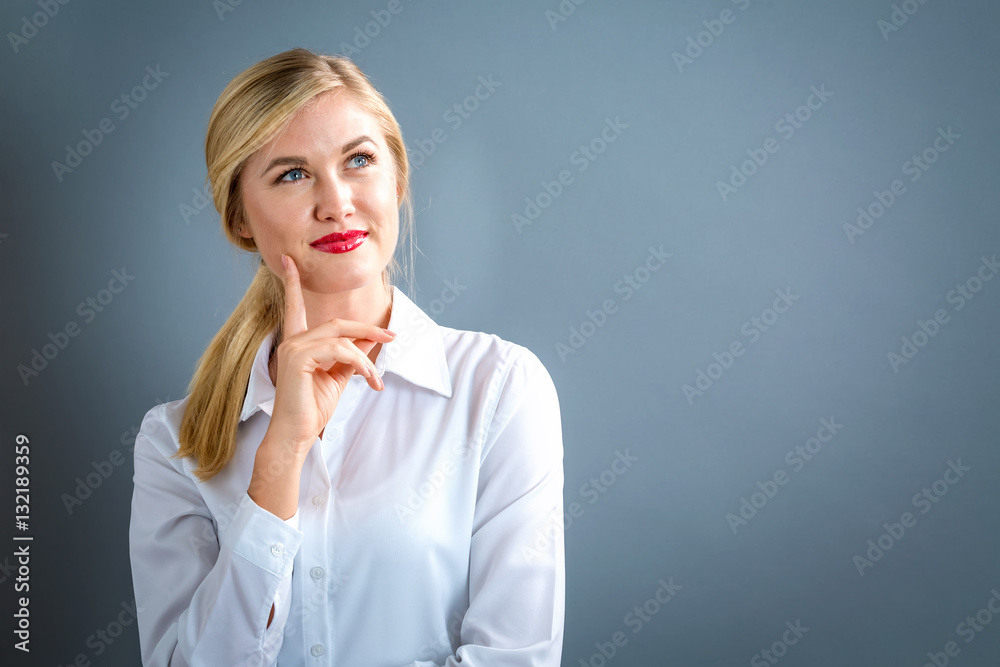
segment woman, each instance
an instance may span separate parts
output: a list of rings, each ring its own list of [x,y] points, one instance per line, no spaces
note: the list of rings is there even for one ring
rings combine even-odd
[[[130,547],[143,665],[249,665],[450,666],[559,665],[564,621],[563,454],[558,396],[549,374],[533,352],[496,336],[438,326],[391,282],[402,205],[406,229],[412,224],[408,162],[401,132],[386,102],[351,61],[295,48],[267,59],[242,72],[223,90],[209,121],[206,143],[207,172],[226,237],[260,262],[247,293],[201,357],[186,397],[148,410],[136,439]]]

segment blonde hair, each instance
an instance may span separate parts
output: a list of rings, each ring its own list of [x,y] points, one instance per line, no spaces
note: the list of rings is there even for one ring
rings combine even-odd
[[[236,247],[254,254],[255,274],[245,294],[198,361],[188,389],[190,395],[180,428],[178,458],[192,457],[197,463],[195,474],[204,482],[219,473],[234,455],[242,407],[255,355],[266,337],[274,330],[280,342],[284,311],[284,288],[282,280],[264,263],[253,239],[239,235],[246,220],[240,184],[240,172],[249,158],[287,125],[293,115],[320,94],[342,86],[357,104],[375,117],[392,156],[402,209],[400,238],[411,238],[409,267],[412,273],[412,235],[413,213],[409,181],[409,166],[402,132],[385,99],[356,65],[346,57],[323,55],[299,47],[274,55],[242,71],[226,86],[213,108],[208,125],[205,144],[206,163],[214,201],[226,238]],[[388,293],[402,271],[394,255],[381,277]]]

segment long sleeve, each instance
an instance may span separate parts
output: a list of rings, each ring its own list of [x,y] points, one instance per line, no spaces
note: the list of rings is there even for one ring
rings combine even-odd
[[[523,347],[512,363],[484,442],[471,544],[469,592],[470,604],[461,626],[461,643],[455,654],[444,661],[443,667],[559,667],[561,659],[565,608],[565,569],[563,523],[563,449],[560,411],[556,389],[545,367],[533,353]],[[436,662],[416,661],[405,667],[432,667]]]
[[[296,526],[297,515],[286,522],[257,506],[245,492],[219,516],[214,518],[194,480],[179,470],[180,460],[166,458],[178,448],[162,417],[162,405],[147,412],[135,442],[135,468],[130,531],[130,552],[137,611],[137,620],[143,665],[154,667],[192,667],[228,665],[275,665],[289,611],[292,563],[303,536]],[[272,602],[276,613],[268,628]]]

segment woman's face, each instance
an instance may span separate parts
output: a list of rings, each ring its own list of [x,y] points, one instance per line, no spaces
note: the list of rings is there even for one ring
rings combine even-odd
[[[242,237],[253,238],[264,261],[278,276],[283,276],[281,254],[292,256],[300,272],[302,289],[322,293],[335,293],[359,288],[376,281],[381,286],[381,274],[391,258],[397,242],[399,222],[394,162],[375,118],[354,102],[347,90],[340,88],[321,94],[293,115],[286,128],[261,148],[245,164],[240,176],[248,227],[241,231]],[[364,234],[349,241],[320,246],[315,242],[332,234],[360,231]]]

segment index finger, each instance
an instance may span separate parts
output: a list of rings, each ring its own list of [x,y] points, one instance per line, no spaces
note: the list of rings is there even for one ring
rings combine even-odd
[[[302,332],[308,329],[305,309],[300,284],[300,277],[294,261],[290,256],[282,255],[282,263],[285,268],[284,275],[284,297],[285,301],[284,332],[284,337],[287,338]]]

